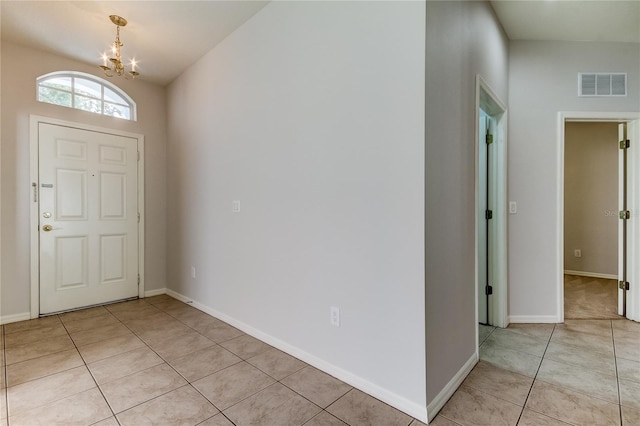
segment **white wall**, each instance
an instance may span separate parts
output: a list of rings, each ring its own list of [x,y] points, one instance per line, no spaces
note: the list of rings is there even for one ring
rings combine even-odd
[[[268,340],[315,363],[413,415],[424,418],[425,392],[424,249],[424,108],[425,4],[420,2],[272,2],[168,86],[169,287]],[[329,324],[329,306],[340,307],[342,324],[338,329]],[[232,213],[232,199],[241,201],[241,213]],[[195,266],[197,279],[191,279],[191,265]]]
[[[139,80],[132,81],[112,80],[136,101],[138,106],[138,121],[134,122],[103,116],[36,101],[36,78],[46,73],[65,70],[85,72],[99,76],[99,68],[54,55],[3,41],[1,53],[2,78],[1,85],[1,145],[2,155],[1,198],[2,272],[0,290],[0,316],[5,317],[28,313],[30,309],[29,217],[31,186],[29,178],[29,115],[32,114],[108,128],[145,134],[145,190],[146,230],[145,239],[146,290],[161,289],[166,286],[166,178],[165,91],[162,87]]]
[[[559,214],[559,185],[558,166],[559,156],[557,130],[559,111],[640,112],[640,45],[631,43],[595,43],[512,41],[510,47],[509,109],[509,199],[518,202],[518,213],[509,217],[509,261],[510,313],[511,321],[557,321],[559,309],[557,291],[562,255],[557,246],[559,227],[562,219]],[[621,98],[578,98],[577,93],[577,72],[628,72],[628,96]]]
[[[479,73],[505,104],[508,94],[508,45],[506,37],[488,2],[469,2],[427,1],[426,89],[427,102],[426,115],[426,247],[427,393],[429,403],[438,406],[446,401],[446,394],[440,393],[449,382],[476,353],[475,244],[475,76]]]

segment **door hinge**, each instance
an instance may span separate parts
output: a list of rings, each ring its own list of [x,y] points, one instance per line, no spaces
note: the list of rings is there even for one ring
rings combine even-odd
[[[140,285],[140,280],[141,282],[140,274],[138,274],[137,280],[138,288]]]
[[[486,134],[486,136],[485,141],[487,145],[491,144],[493,141],[493,135],[491,134]]]
[[[619,142],[619,148],[622,149],[626,149],[630,148],[630,140],[626,139],[628,140],[623,140]]]
[[[624,290],[628,290],[630,289],[630,285],[629,282],[621,281],[619,281],[619,285],[618,283],[619,289]]]
[[[140,223],[141,216],[139,211],[137,214],[138,219],[138,223]]]
[[[622,219],[630,219],[630,211],[628,210],[621,210],[623,211],[619,211],[619,218]]]
[[[486,210],[485,213],[485,219],[488,220],[492,219],[493,218],[493,214],[492,210]]]
[[[492,295],[493,293],[493,287],[489,285],[485,286],[485,294],[488,295]]]

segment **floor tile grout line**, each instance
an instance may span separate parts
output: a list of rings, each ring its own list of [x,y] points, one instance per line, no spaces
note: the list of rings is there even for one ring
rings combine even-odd
[[[235,425],[235,423],[217,406],[211,401],[197,388],[193,384],[190,380],[185,377],[170,364],[170,362],[157,352],[140,336],[126,324],[119,319],[123,324],[151,350],[159,357],[177,374],[185,380],[187,384],[180,387],[189,386],[193,389],[215,408],[220,412],[215,415],[222,414],[228,421]],[[226,348],[222,347],[219,343],[214,341],[206,336],[203,335],[197,330],[185,323],[180,319],[170,314],[170,313],[155,306],[155,308],[171,317],[182,324],[186,326],[195,332],[212,341],[215,345],[227,350]],[[235,355],[241,360],[226,367],[204,377],[208,377],[221,371],[223,371],[240,363],[244,362],[251,366],[246,360],[240,357],[236,353]],[[147,401],[141,403],[133,407],[128,408],[127,410],[131,409],[135,407],[151,401],[175,390],[175,389],[162,395],[157,396]],[[263,389],[237,402],[235,405],[263,390]],[[209,419],[205,419],[202,423]],[[232,407],[233,406],[227,407],[227,409]],[[190,305],[184,304],[188,307]],[[204,313],[206,315],[210,315],[205,313]],[[178,301],[181,303],[185,303]],[[197,379],[199,380],[203,378]]]
[[[579,394],[592,398],[594,398],[607,403],[616,405],[616,403],[591,394],[586,393],[582,391],[570,388],[565,387],[554,383],[550,383],[543,380],[538,380],[540,381],[562,389],[568,389]],[[615,355],[615,341],[613,335],[613,329],[612,325],[615,320],[609,319],[600,319],[599,321],[610,321],[613,351],[614,362],[616,366],[616,379],[619,389],[619,378],[617,370],[617,359]],[[622,422],[622,416],[621,412],[622,408],[620,394],[619,396],[618,404],[620,412],[620,422]],[[549,417],[553,417],[548,415],[544,413],[539,413]],[[578,346],[578,349],[585,349]],[[554,326],[554,332],[556,327]],[[545,357],[546,355],[546,349],[545,351]],[[536,380],[537,378],[537,372],[536,374]],[[578,321],[583,321],[581,320],[575,320]],[[562,420],[556,419],[559,420],[565,422]]]
[[[8,394],[7,387],[8,389],[7,374],[6,358],[5,347],[5,328],[3,324],[0,329],[0,333],[2,336],[2,345],[1,349],[3,353],[3,362],[2,369],[4,388],[4,408],[3,410],[7,425],[9,424],[8,405]]]
[[[85,367],[87,371],[91,377],[101,395],[110,411],[113,417],[120,426],[120,423],[115,414],[112,408],[97,381],[94,376],[86,361],[82,355],[77,345],[66,326],[60,317],[59,319],[72,342]]]
[[[536,379],[544,361],[545,356],[556,328],[556,324],[553,324],[553,327],[549,335],[545,349],[541,357],[540,362],[534,376],[530,387],[526,397],[524,401],[522,409],[517,421],[516,424],[517,426],[519,424],[523,414],[532,391],[534,384],[535,386]]]
[[[113,312],[109,311],[119,322],[123,325],[150,350],[154,353],[169,367],[179,376],[185,380],[186,384],[175,389],[173,389],[155,397],[135,405],[124,410],[117,414],[127,411],[144,404],[154,400],[185,386],[189,386],[195,390],[196,392],[200,393],[189,381],[181,374],[161,355],[153,348],[140,336],[123,321]],[[142,371],[146,371],[157,366],[152,366],[147,368],[130,374],[126,377],[139,373]],[[160,312],[166,313],[159,308],[153,305],[148,302],[145,302],[147,305],[152,306]],[[114,416],[119,424],[121,423],[114,412]],[[208,399],[206,400],[213,405],[217,410],[218,408],[212,403]],[[108,404],[110,408],[113,413],[113,410],[110,404]],[[121,354],[117,354],[112,356],[122,355]],[[125,354],[132,351],[126,351]],[[143,299],[135,299],[138,300],[145,300]],[[108,357],[104,359],[111,358]],[[203,420],[206,421],[207,419]]]
[[[215,408],[220,412],[215,414],[221,414],[234,425],[236,424],[224,414],[222,410],[218,407],[204,395],[195,387],[191,381],[185,377],[170,364],[170,362],[161,355],[153,348],[139,335],[119,318],[115,317],[136,336],[145,346],[156,354],[166,364],[177,374],[185,380],[186,384],[177,388],[178,389],[187,386],[191,387],[193,389]],[[178,321],[199,334],[199,332],[183,322],[179,319],[173,316],[167,312],[153,305],[148,302],[145,302],[159,311],[164,313],[170,316],[177,321]],[[123,412],[129,410],[153,400],[165,395],[176,390],[176,388],[172,390],[143,402],[132,407],[127,408],[127,410],[123,410]],[[246,361],[239,357],[242,360],[220,370],[221,371],[232,366],[240,363],[241,362]],[[202,336],[212,341],[215,345],[220,346],[219,344],[206,336]],[[204,419],[202,423],[209,419]],[[113,415],[117,420],[117,416]],[[148,370],[146,369],[141,371]],[[132,374],[139,373],[137,372]]]
[[[273,377],[266,372],[263,371],[249,362],[248,361],[249,358],[244,358],[230,351],[213,340],[203,335],[197,330],[185,323],[181,319],[174,316],[170,313],[159,308],[158,309],[191,329],[197,333],[210,340],[217,346],[221,347],[223,349],[228,351],[238,357],[240,361],[225,367],[204,377],[198,379],[193,382],[200,380],[230,368],[239,364],[243,362],[260,371],[268,376],[274,380],[275,382],[264,388],[252,394],[230,406],[225,409],[226,410],[240,403],[262,391],[268,387],[276,383],[280,383],[297,394],[304,398],[303,396],[291,389],[289,387],[282,383],[277,379]],[[185,377],[172,366],[169,362],[165,360],[166,363],[178,374],[185,379],[188,383],[190,385],[208,401],[217,409],[224,415],[224,417],[231,421],[223,412],[219,407],[218,407],[196,388],[191,381]],[[196,310],[197,308],[180,301],[177,301]],[[234,339],[238,337],[242,337],[243,336],[238,336],[219,343],[223,343]],[[199,310],[197,312],[201,312],[205,315],[216,318],[208,314]],[[296,373],[294,372],[286,377]],[[247,335],[244,332],[243,335]],[[158,354],[163,360],[163,358]],[[224,323],[229,325],[226,322]],[[321,406],[321,410],[323,410]],[[231,422],[234,424],[236,423]]]
[[[242,402],[276,383],[278,383],[285,387],[301,398],[319,408],[319,412],[311,418],[315,417],[323,412],[333,417],[338,418],[326,409],[336,402],[355,389],[350,384],[348,390],[334,399],[332,401],[327,407],[323,408],[319,406],[312,401],[307,398],[293,389],[281,382],[294,374],[307,367],[316,368],[304,362],[305,366],[279,379],[270,375],[270,374],[251,364],[248,359],[261,354],[254,354],[250,357],[244,356],[239,355],[234,353],[234,355],[238,356],[240,360],[239,362],[244,362],[261,372],[270,377],[275,382],[257,392],[252,393],[251,395],[246,397],[226,409],[228,409]],[[185,386],[189,386],[201,395],[226,418],[230,421],[232,421],[224,414],[223,410],[219,410],[216,406],[197,390],[188,379],[187,379],[174,368],[167,359],[166,359],[153,349],[142,337],[120,318],[117,316],[118,311],[112,311],[106,307],[105,308],[106,312],[110,315],[115,318],[116,322],[122,325],[133,335],[142,342],[142,344],[154,353],[177,374],[185,380],[185,384],[162,394],[136,405],[132,407],[127,408],[127,410],[123,410],[123,412],[158,398]],[[58,320],[58,323],[62,325],[68,338],[70,339],[76,352],[79,355],[82,362],[82,366],[84,366],[90,374],[95,385],[101,394],[104,400],[106,401],[112,415],[118,424],[121,424],[115,413],[102,390],[101,385],[97,382],[96,378],[91,371],[88,364],[86,359],[80,352],[80,348],[75,341],[72,336],[70,331],[67,327],[67,324],[61,319],[59,314],[55,314]],[[195,332],[200,335],[211,341],[214,345],[218,346],[228,351],[229,350],[219,344],[247,334],[242,331],[242,334],[231,339],[227,339],[221,342],[217,342],[201,333],[196,329],[192,327],[186,323],[182,319],[175,317],[168,312],[158,307],[151,303],[145,301],[145,305],[152,306],[159,311],[171,317]],[[93,318],[102,315],[97,313],[97,315],[79,319],[74,321],[90,320]],[[413,417],[409,416],[409,423],[411,423],[415,420]],[[205,312],[202,312],[201,314],[216,318]],[[107,339],[102,339],[91,343],[97,343],[104,340],[108,340]],[[271,346],[267,344],[269,348],[273,349],[278,350],[278,349]],[[239,363],[235,363],[230,366],[225,367],[225,369],[233,366]],[[7,421],[9,421],[8,418],[8,405],[7,408]],[[91,330],[92,326],[86,329],[87,330]],[[73,396],[78,394],[82,392],[77,393],[69,396]],[[4,333],[4,327],[0,332]],[[5,371],[6,375],[6,366],[3,366]],[[49,374],[42,377],[50,376],[52,374]],[[85,330],[75,330],[79,332]],[[43,356],[47,356],[52,354],[42,355]],[[384,404],[383,402],[378,400],[380,403]],[[183,303],[185,302],[178,301],[177,302]],[[4,344],[2,349],[4,352]],[[6,393],[4,398],[7,398]],[[189,306],[188,303],[184,305]],[[266,351],[260,352],[262,353],[267,352]],[[121,303],[127,303],[126,301]],[[224,321],[220,320],[221,321],[226,324]],[[157,328],[163,328],[161,326]],[[125,351],[126,353],[131,351]],[[68,369],[62,371],[68,371]],[[104,359],[111,358],[108,357]],[[222,369],[218,371],[225,370]],[[112,356],[119,355],[117,354]],[[139,306],[143,304],[137,305]],[[132,351],[136,349],[132,349]],[[62,351],[58,351],[57,353]],[[143,371],[148,369],[144,369]],[[310,419],[306,421],[310,421]],[[207,419],[203,420],[206,421]],[[343,421],[342,419],[339,420]]]
[[[463,424],[459,423],[456,421],[450,418],[445,415],[438,413],[436,416],[436,418],[440,416],[448,420],[458,426],[464,426]],[[434,419],[435,421],[435,418]]]
[[[186,378],[183,377],[180,373],[175,370],[167,360],[158,353],[143,339],[132,329],[123,321],[116,315],[117,311],[112,311],[105,307],[109,313],[111,315],[121,324],[124,326],[150,350],[158,356],[162,361],[181,377],[185,380],[186,384],[170,391],[164,393],[148,400],[135,405],[124,410],[122,412],[132,409],[138,406],[158,398],[185,386],[190,386],[197,391]],[[119,425],[121,424],[116,414],[107,399],[103,392],[100,384],[98,384],[92,372],[89,368],[81,354],[80,354],[88,370],[106,402],[114,417]],[[138,348],[127,351],[107,357],[99,361],[110,358],[116,356],[131,352],[138,349]],[[137,371],[128,375],[128,376],[142,372],[157,366],[152,366],[141,370]],[[164,312],[159,308],[147,302],[145,302],[147,305],[152,306],[160,312]],[[144,300],[142,299],[134,299],[137,300]],[[127,303],[126,301],[121,303]],[[94,343],[101,342],[99,341]]]
[[[618,371],[618,364],[616,354],[615,336],[613,324],[613,319],[610,322],[612,340],[613,350],[613,355],[616,374],[616,380],[618,396],[618,403],[619,415],[620,425],[622,426],[623,422],[622,411],[622,398],[620,386],[620,379]]]
[[[65,325],[63,321],[59,318],[59,314],[55,314],[60,322],[72,343],[82,362],[87,371],[96,385],[96,387],[101,393],[104,399],[104,396],[101,390],[92,375],[84,359],[80,353],[76,344]],[[37,378],[35,378],[19,384],[27,383],[71,370],[81,366],[77,366],[60,371],[55,373],[47,374]],[[55,352],[20,362],[25,362],[44,357],[57,354],[69,350],[68,348],[64,350]],[[71,395],[68,395],[63,398],[52,401],[45,404],[42,406],[54,403],[66,398],[75,396],[87,390],[84,390]],[[7,421],[10,425],[10,421],[8,411],[8,392],[6,392],[6,399]],[[21,330],[15,333],[17,333],[30,330]],[[111,407],[107,404],[113,415]],[[26,344],[32,344],[37,342],[31,342]],[[33,407],[29,410],[34,409],[39,407]],[[5,367],[5,375],[6,373],[6,365]],[[18,362],[12,365],[19,364]],[[6,380],[9,377],[5,377]],[[102,419],[101,421],[106,419]]]
[[[304,397],[288,387],[277,379],[273,377],[266,372],[263,371],[249,362],[248,361],[249,358],[243,358],[225,348],[218,343],[214,341],[215,344],[223,349],[228,351],[233,354],[240,359],[240,361],[225,367],[219,370],[208,375],[193,381],[200,380],[228,369],[239,364],[243,362],[260,371],[268,376],[274,380],[275,382],[260,390],[238,401],[224,410],[227,410],[253,396],[274,384],[279,383],[291,390],[297,394],[304,398]],[[174,371],[183,377],[189,384],[191,386],[199,393],[217,409],[220,410],[218,411],[234,425],[236,424],[225,414],[223,410],[218,407],[203,394],[200,390],[193,386],[193,382],[190,381],[180,373],[174,368]],[[173,316],[165,311],[164,312],[171,316],[178,321],[200,334],[197,330],[188,325],[178,318]],[[228,341],[235,339],[234,338],[223,341],[222,343]],[[212,315],[203,312],[203,314],[211,316]],[[296,373],[294,372],[286,377],[288,377]],[[320,406],[319,408],[324,411]],[[184,304],[188,306],[190,305]],[[180,302],[183,303],[185,302]],[[196,309],[198,308],[193,308]],[[214,318],[216,317],[211,317]],[[242,336],[237,336],[240,337]]]
[[[204,397],[209,403],[221,413],[223,412],[210,401],[195,388],[190,381],[181,374],[161,355],[154,349],[149,344],[114,313],[115,312],[109,310],[109,313],[113,316],[123,325],[150,350],[158,356],[161,360],[177,374],[185,380],[186,384],[183,385],[147,400],[126,409],[118,413],[119,414],[154,400],[183,387],[189,386]],[[113,416],[119,424],[122,424],[113,410],[106,397],[102,392],[100,385],[96,383],[109,407],[113,414]],[[157,366],[152,366],[142,370],[137,371],[128,375],[129,376],[145,371]],[[167,313],[149,302],[145,302],[147,305],[152,306],[160,312]],[[119,354],[112,355],[111,357],[103,358],[106,359],[136,350],[135,348],[130,351],[126,351]],[[172,317],[175,319],[181,322],[178,318]],[[139,301],[144,299],[135,299]],[[90,373],[93,374],[89,368]],[[203,422],[207,420],[206,418]]]
[[[213,375],[237,365],[242,362],[244,362],[254,368],[255,368],[268,376],[274,380],[275,382],[260,390],[251,394],[228,407],[224,409],[227,410],[256,395],[256,394],[273,385],[274,384],[278,383],[295,393],[295,394],[308,401],[319,408],[320,408],[321,412],[326,412],[330,415],[337,418],[337,417],[332,414],[325,409],[327,408],[341,398],[354,389],[353,387],[349,385],[350,389],[343,394],[338,397],[325,408],[319,406],[312,401],[307,398],[285,384],[281,382],[286,378],[296,373],[310,365],[305,363],[306,366],[290,374],[279,380],[265,372],[260,369],[249,362],[248,361],[249,358],[244,358],[235,353],[231,352],[241,360],[241,361],[228,366],[209,375],[205,376],[206,377]],[[208,401],[226,418],[234,425],[236,424],[230,420],[224,412],[224,410],[222,410],[218,407],[204,395],[185,377],[181,374],[166,360],[165,361],[177,374],[178,374],[186,380],[188,384],[204,397]],[[161,309],[162,308],[156,308],[175,319],[199,334],[203,335],[197,330],[185,323],[181,319],[176,317],[172,315],[168,312]],[[206,336],[202,335],[213,342],[216,345],[226,350],[228,350],[216,342]],[[202,312],[204,314],[216,319],[218,319],[205,312],[198,310],[198,312]],[[194,309],[198,309],[180,301],[179,302]],[[223,343],[234,339],[238,337],[235,337],[224,341],[219,343]],[[163,360],[165,359],[159,354],[156,355],[160,356]],[[219,320],[224,323],[228,325],[225,321]],[[135,334],[135,331],[131,330],[134,334]],[[247,334],[243,332],[243,336]],[[205,377],[198,379],[199,381]],[[413,416],[410,420],[413,421]],[[270,344],[269,347],[273,348]],[[141,340],[143,339],[138,336]],[[344,422],[341,418],[340,420]],[[145,344],[147,343],[143,341]],[[256,356],[260,354],[256,354]],[[314,368],[316,367],[310,366]]]
[[[615,405],[621,403],[619,398],[617,403],[597,395],[583,391],[582,390],[564,386],[557,383],[550,382],[542,379],[537,379],[537,373],[536,375],[536,380],[556,387],[569,390],[587,397],[597,399],[601,401]],[[557,361],[552,358],[545,358],[548,360],[556,363],[563,364],[580,368],[583,368],[583,366],[563,361]],[[617,372],[617,368],[615,376],[598,370],[595,372],[611,377],[615,377],[618,381]],[[588,350],[579,346],[567,345],[582,350]],[[598,321],[608,321],[610,322],[614,320],[608,319],[595,320]],[[579,333],[591,334],[586,332],[580,331],[576,331]],[[576,321],[592,321],[590,320],[573,320]],[[605,355],[602,352],[592,351],[598,353]],[[615,363],[615,351],[613,354]],[[546,355],[546,349],[545,351],[545,357]],[[555,332],[555,325],[554,330]]]

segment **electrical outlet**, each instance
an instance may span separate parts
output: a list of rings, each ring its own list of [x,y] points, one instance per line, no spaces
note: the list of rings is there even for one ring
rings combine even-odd
[[[516,214],[517,212],[517,203],[514,201],[510,201],[509,204],[509,213],[512,214]]]
[[[338,327],[340,327],[340,311],[338,307],[332,306],[330,308],[330,321],[331,325]]]
[[[574,257],[579,258],[583,257],[582,256],[581,251],[580,249],[575,249],[574,252]]]
[[[195,279],[196,277],[196,270],[195,266],[191,266],[191,275],[192,279]]]
[[[237,213],[241,211],[240,201],[238,200],[233,200],[232,203],[232,212]]]

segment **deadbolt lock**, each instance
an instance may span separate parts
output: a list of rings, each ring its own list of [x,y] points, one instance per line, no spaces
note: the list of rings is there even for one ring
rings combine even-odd
[[[53,229],[52,225],[47,224],[42,227],[43,231],[48,232],[52,230]]]

